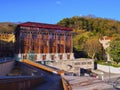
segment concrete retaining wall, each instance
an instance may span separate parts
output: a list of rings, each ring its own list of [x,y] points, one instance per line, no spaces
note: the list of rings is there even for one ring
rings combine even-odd
[[[85,58],[78,58],[80,59],[68,60],[60,60],[56,62],[54,62],[48,63],[49,66],[53,66],[60,69],[68,72],[72,72],[78,75],[80,75],[80,70],[81,68],[88,69],[93,69],[94,67],[94,60],[93,59]]]
[[[37,86],[43,83],[44,81],[45,80],[41,77],[36,77],[28,76],[24,77],[24,76],[19,77],[21,76],[8,77],[2,76],[4,77],[0,77],[0,90],[32,90]]]
[[[15,64],[15,60],[11,60],[4,62],[0,63],[0,76],[4,76],[8,74],[13,68]]]
[[[97,67],[98,69],[105,72],[109,72],[117,74],[120,74],[120,68],[116,68],[111,66],[107,66],[98,64]]]
[[[36,75],[41,76],[46,80],[44,81],[48,83],[45,84],[40,86],[33,90],[63,90],[62,82],[61,77],[62,76],[52,73],[49,72],[36,67],[30,65],[25,63],[19,62],[17,62],[17,66],[18,64],[19,68],[20,66],[22,71],[28,73],[26,74],[31,75],[35,76],[33,75],[38,76]],[[47,84],[47,88],[46,86]]]

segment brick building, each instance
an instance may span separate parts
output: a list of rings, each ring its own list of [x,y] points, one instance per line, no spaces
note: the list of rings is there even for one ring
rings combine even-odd
[[[15,45],[16,46],[15,53],[16,58],[21,60],[24,59],[29,59],[39,61],[48,61],[61,60],[65,60],[74,59],[73,53],[72,36],[72,29],[70,28],[63,27],[58,25],[48,24],[39,23],[33,22],[25,22],[27,23],[22,23],[18,25],[15,31],[16,42]]]

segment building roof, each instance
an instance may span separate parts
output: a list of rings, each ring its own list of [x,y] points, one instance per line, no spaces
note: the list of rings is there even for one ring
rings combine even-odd
[[[61,30],[65,30],[72,31],[72,28],[69,28],[58,25],[52,24],[39,23],[35,22],[26,22],[24,23],[18,24],[18,26],[32,27],[45,28],[50,29]]]
[[[104,37],[100,38],[100,40],[111,40],[113,38],[108,36],[102,36]]]

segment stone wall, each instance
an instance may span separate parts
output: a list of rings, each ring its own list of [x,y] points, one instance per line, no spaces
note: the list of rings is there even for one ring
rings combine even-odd
[[[118,74],[120,74],[120,68],[116,68],[111,66],[107,66],[98,64],[97,67],[98,69],[104,72],[108,72]]]
[[[53,66],[57,68],[61,69],[68,72],[72,72],[78,74],[79,75],[80,74],[80,70],[81,68],[88,69],[94,69],[94,60],[93,59],[83,58],[79,58],[81,59],[67,60],[61,60],[60,62],[60,60],[56,62],[49,63],[48,65]]]
[[[40,86],[36,89],[39,90],[63,90],[61,78],[61,76],[53,73],[47,72],[49,71],[43,70],[41,69],[28,64],[21,62],[17,62],[17,65],[22,68],[20,69],[24,72],[22,73],[25,73],[25,75],[36,76],[42,76],[44,79],[46,83],[43,83],[45,84]],[[47,84],[47,88],[46,86]]]
[[[4,76],[8,74],[13,68],[15,64],[15,61],[14,60],[10,60],[8,61],[0,62],[0,76]]]

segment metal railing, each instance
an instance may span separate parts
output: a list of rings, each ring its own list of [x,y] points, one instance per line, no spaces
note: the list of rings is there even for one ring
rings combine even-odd
[[[60,70],[56,70],[52,68],[50,68],[41,64],[39,64],[29,60],[23,60],[22,62],[29,64],[36,67],[44,70],[49,72],[59,74],[57,75],[62,75],[63,73],[64,72]],[[62,82],[62,83],[64,90],[72,90],[72,85],[65,79],[61,76]]]
[[[54,69],[41,64],[39,64],[29,60],[22,60],[22,62],[26,63],[35,67],[42,69],[46,71],[60,75],[62,75],[64,73],[60,70],[56,70]]]
[[[14,59],[10,57],[6,57],[4,58],[0,58],[0,63],[2,63],[14,60]]]

